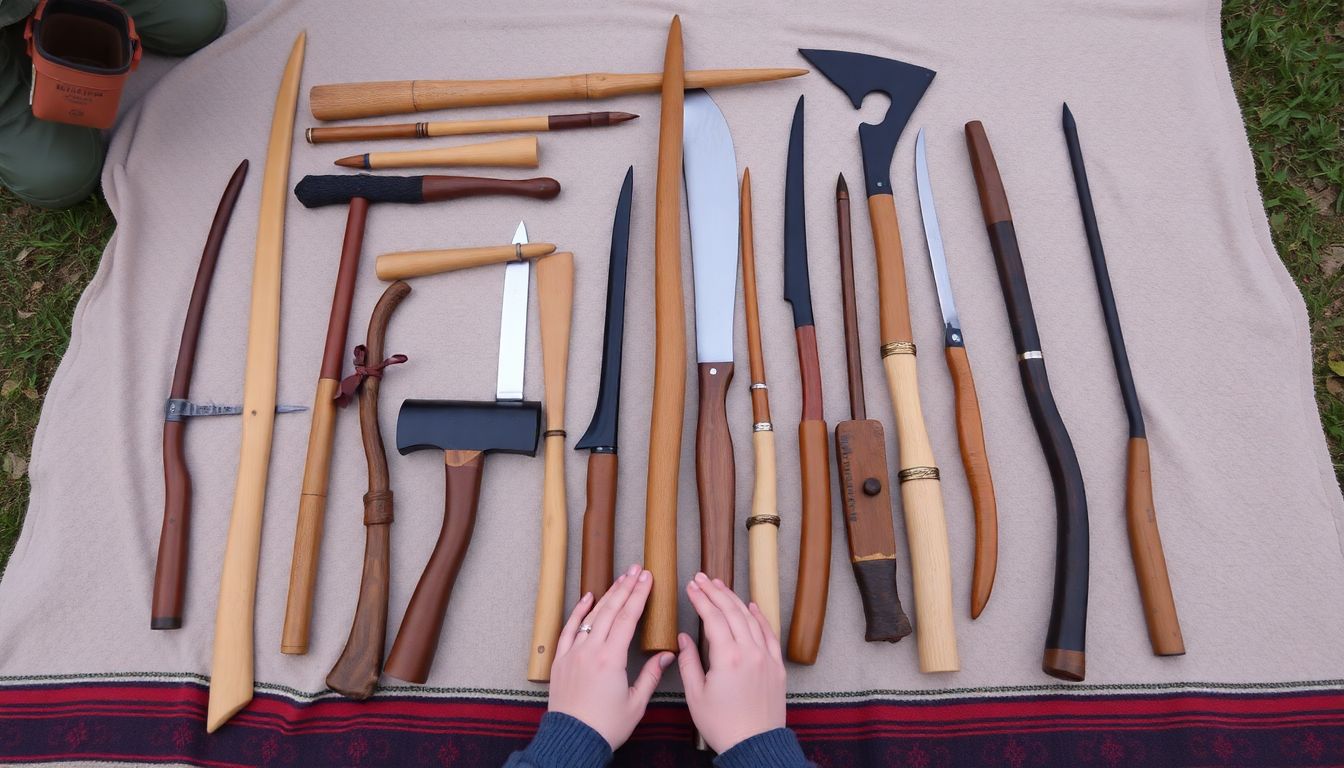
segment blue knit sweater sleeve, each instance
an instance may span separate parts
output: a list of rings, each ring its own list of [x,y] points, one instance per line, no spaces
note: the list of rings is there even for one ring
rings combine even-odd
[[[715,768],[816,768],[815,764],[807,760],[793,731],[782,727],[752,737],[739,743],[717,757],[714,761]]]
[[[612,758],[612,751],[603,737],[590,727],[578,719],[562,713],[549,712],[543,716],[537,732],[526,749],[512,754],[503,768],[603,768],[609,764]]]

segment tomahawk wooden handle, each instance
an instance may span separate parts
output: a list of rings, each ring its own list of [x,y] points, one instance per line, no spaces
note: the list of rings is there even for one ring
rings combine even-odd
[[[536,273],[546,410],[545,455],[539,574],[532,638],[528,659],[528,680],[535,682],[548,682],[563,620],[568,526],[564,458],[566,454],[564,424],[567,372],[574,285],[574,262],[572,253],[561,252],[536,262]]]
[[[753,432],[754,480],[752,515],[756,522],[748,526],[749,568],[749,585],[751,598],[765,615],[776,635],[780,636],[780,607],[778,553],[778,537],[779,527],[776,494],[776,459],[773,429]],[[775,518],[771,522],[764,518]]]
[[[313,598],[318,567],[319,544],[323,530],[330,465],[333,449],[336,414],[335,397],[340,383],[335,378],[321,378],[318,382],[312,410],[312,416],[297,518],[284,622],[282,630],[281,652],[285,654],[306,654],[308,650]]]
[[[733,374],[733,364],[729,363],[702,363],[698,364],[699,402],[696,443],[696,467],[698,498],[700,514],[701,571],[711,578],[719,578],[731,589],[734,571],[735,467],[733,448],[726,414],[726,397]]]
[[[900,482],[915,593],[916,635],[922,673],[957,671],[959,667],[953,612],[949,546],[938,472],[922,414],[908,307],[900,231],[891,194],[870,196],[868,203],[877,259],[883,362],[894,412],[899,450]]]
[[[478,266],[514,261],[519,257],[530,260],[551,254],[555,251],[555,245],[550,243],[530,243],[521,245],[507,245],[467,248],[393,252],[379,255],[376,260],[376,272],[379,278],[386,281],[411,278],[470,268]]]
[[[815,664],[819,651],[828,597],[831,552],[831,488],[827,427],[823,420],[803,420],[799,426],[799,441],[801,484],[801,534],[799,551],[797,583],[786,656],[794,663]]]
[[[594,451],[589,455],[587,481],[587,502],[583,522],[580,595],[592,593],[595,598],[600,597],[613,583],[613,554],[618,458],[616,453]]]
[[[385,642],[389,594],[390,526],[386,524],[369,524],[370,512],[370,499],[365,495],[366,543],[359,594],[354,618],[348,639],[341,655],[326,677],[326,683],[329,688],[348,697],[361,700],[371,696],[379,678]],[[390,493],[385,501],[391,507]]]
[[[655,208],[655,360],[647,469],[644,565],[654,576],[652,591],[646,606],[641,642],[645,652],[677,651],[677,605],[679,586],[677,567],[677,502],[685,392],[686,347],[684,294],[682,289],[680,227],[684,92],[682,35],[679,17],[673,17],[666,44],[662,89]]]
[[[973,503],[975,526],[975,552],[971,588],[971,617],[978,618],[988,601],[994,584],[997,564],[997,540],[998,534],[996,500],[985,445],[980,408],[968,357],[965,348],[960,346],[949,346],[944,350],[955,391],[956,421],[961,456]]]
[[[1145,437],[1130,437],[1127,453],[1126,515],[1128,532],[1151,644],[1154,654],[1161,656],[1181,655],[1186,652],[1176,610],[1155,513],[1151,480],[1149,448]]]
[[[185,421],[164,421],[163,455],[165,486],[165,505],[152,592],[151,629],[179,629],[182,623],[187,551],[189,539],[189,518],[192,496],[192,481],[186,464],[184,444]]]
[[[484,456],[480,452],[448,451],[446,455],[446,484],[444,522],[432,553],[412,595],[384,668],[388,676],[414,683],[425,683],[434,660],[448,603],[474,528]]]
[[[335,120],[471,106],[482,106],[563,100],[602,99],[631,94],[656,92],[665,87],[665,73],[627,74],[597,73],[539,78],[495,80],[409,80],[319,85],[310,89],[310,106],[313,117],[322,120]],[[782,79],[806,74],[808,70],[791,68],[702,70],[683,73],[679,66],[676,76],[676,89],[721,87]]]
[[[554,178],[508,179],[462,176],[433,175],[419,176],[391,176],[364,174],[348,175],[307,175],[295,186],[294,194],[301,204],[309,208],[348,203],[355,198],[363,198],[370,203],[390,202],[412,204],[456,199],[475,196],[505,195],[547,200],[556,197],[562,188]]]
[[[468,145],[430,149],[389,152],[376,152],[363,155],[363,164],[350,166],[376,169],[427,167],[449,167],[482,166],[535,168],[538,164],[538,140],[530,136]],[[351,165],[350,158],[343,158],[337,165]]]

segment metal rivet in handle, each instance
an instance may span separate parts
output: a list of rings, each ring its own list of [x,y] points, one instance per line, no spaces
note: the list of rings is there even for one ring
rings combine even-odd
[[[878,479],[870,477],[863,482],[862,489],[866,496],[877,496],[882,490],[882,484]]]

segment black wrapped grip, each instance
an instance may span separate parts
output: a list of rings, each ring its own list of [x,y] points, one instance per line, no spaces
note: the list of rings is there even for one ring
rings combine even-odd
[[[307,175],[296,185],[294,192],[300,203],[308,208],[313,208],[337,204],[345,204],[355,197],[365,198],[371,203],[387,202],[408,203],[418,203],[423,201],[423,176],[376,176],[368,174],[352,175]]]
[[[911,634],[912,627],[899,599],[896,577],[897,565],[895,558],[885,558],[856,561],[852,563],[862,601],[866,624],[865,640],[869,642],[884,641],[894,643]]]

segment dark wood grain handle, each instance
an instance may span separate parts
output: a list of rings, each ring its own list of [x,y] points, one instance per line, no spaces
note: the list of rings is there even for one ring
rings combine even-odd
[[[597,598],[604,594],[613,582],[613,552],[618,460],[616,452],[594,452],[589,455],[587,481],[587,502],[583,522],[580,596],[590,592]]]
[[[365,500],[367,533],[360,592],[350,633],[342,653],[325,679],[328,687],[348,697],[360,700],[368,698],[375,689],[381,668],[385,643],[389,596],[390,524],[368,524],[370,500],[367,494]],[[390,519],[392,501],[390,491],[384,498],[375,502],[374,506],[386,505],[386,514]]]
[[[444,524],[429,560],[417,584],[384,667],[385,674],[411,683],[424,683],[434,660],[449,599],[468,546],[475,523],[484,456],[476,452],[472,457],[459,464],[446,464],[446,495]]]
[[[974,561],[971,585],[971,616],[976,619],[985,607],[992,591],[997,567],[997,544],[998,534],[996,500],[985,444],[981,412],[968,357],[963,346],[948,346],[945,353],[955,392],[956,422],[961,456],[973,504],[976,536]]]
[[[424,176],[423,195],[426,202],[474,196],[499,195],[518,196],[544,200],[551,199],[558,195],[561,188],[559,183],[553,178],[545,177],[526,179],[503,179],[457,176]]]
[[[1160,656],[1184,655],[1185,647],[1173,595],[1156,517],[1151,480],[1150,457],[1146,437],[1130,437],[1127,450],[1128,460],[1126,502],[1126,514],[1129,539],[1153,653]]]
[[[912,627],[899,599],[896,577],[897,561],[893,557],[862,560],[852,563],[862,601],[866,624],[865,640],[869,642],[896,642],[912,633]]]
[[[365,140],[404,139],[413,139],[422,137],[416,123],[381,125],[325,126],[306,128],[305,136],[308,143],[313,144]]]
[[[163,452],[165,490],[165,505],[152,592],[151,629],[179,629],[182,625],[182,621],[192,488],[192,483],[185,457],[185,421],[166,421],[164,425]]]
[[[733,581],[735,498],[735,467],[733,447],[726,412],[726,397],[733,374],[733,363],[710,362],[698,364],[699,402],[696,442],[696,469],[700,519],[701,569],[708,577],[720,579],[731,588]]]
[[[830,471],[826,422],[819,420],[803,420],[799,426],[799,442],[801,485],[801,528],[796,591],[788,640],[787,655],[792,662],[809,665],[815,663],[819,652],[828,597],[831,551],[831,522]]]

